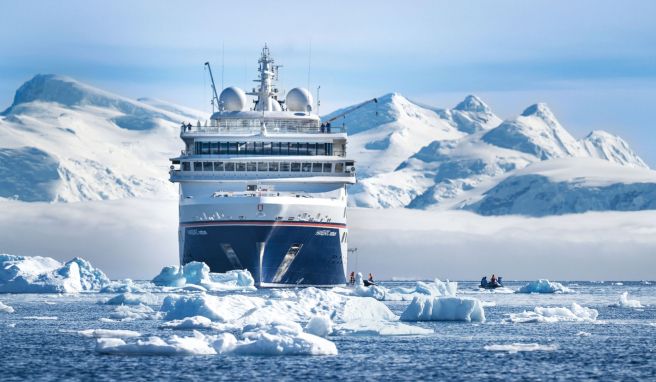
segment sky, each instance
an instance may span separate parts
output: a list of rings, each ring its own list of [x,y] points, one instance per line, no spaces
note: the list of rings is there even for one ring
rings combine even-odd
[[[398,92],[411,100],[439,107],[452,107],[469,93],[479,95],[501,118],[513,118],[534,102],[546,102],[569,131],[578,138],[597,128],[622,136],[651,167],[656,167],[656,130],[652,111],[656,102],[656,1],[557,0],[507,1],[323,1],[230,2],[212,1],[47,1],[21,0],[2,4],[3,21],[0,25],[0,110],[10,105],[16,88],[37,73],[63,74],[104,89],[133,98],[153,97],[209,111],[209,80],[202,63],[211,61],[217,86],[252,87],[260,48],[267,43],[281,68],[281,89],[308,85],[314,94],[320,85],[321,114],[389,92]]]

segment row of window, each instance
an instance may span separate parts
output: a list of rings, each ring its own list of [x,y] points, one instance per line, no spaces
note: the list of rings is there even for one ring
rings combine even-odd
[[[288,142],[195,142],[194,151],[195,155],[207,155],[211,154],[218,155],[333,155],[333,143],[327,143]]]
[[[225,162],[198,161],[194,162],[182,162],[181,171],[193,171],[197,172],[204,171],[225,171],[229,172],[238,171],[244,171],[295,172],[332,172],[334,167],[334,172],[340,173],[344,172],[344,163],[325,163],[317,162],[313,163],[305,162]]]

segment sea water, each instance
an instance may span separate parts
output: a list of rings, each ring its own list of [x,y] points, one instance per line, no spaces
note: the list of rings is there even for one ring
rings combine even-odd
[[[259,356],[234,354],[205,356],[127,355],[105,355],[96,352],[96,339],[79,336],[78,331],[88,329],[111,329],[132,330],[147,336],[191,335],[192,331],[160,329],[162,319],[139,319],[115,322],[106,320],[116,307],[98,303],[114,295],[91,293],[68,295],[44,294],[1,294],[0,301],[14,308],[15,313],[0,313],[0,380],[149,380],[430,380],[506,381],[523,380],[654,380],[656,376],[656,282],[566,282],[562,284],[576,292],[565,294],[533,294],[499,293],[479,290],[474,282],[459,282],[458,295],[476,297],[484,302],[486,321],[482,323],[450,322],[420,322],[411,324],[434,330],[433,334],[410,336],[328,336],[336,345],[339,353],[335,356]],[[573,303],[598,310],[598,317],[595,321],[543,323],[512,323],[509,315],[533,310],[537,307],[569,307]],[[645,308],[609,307],[618,302],[623,292],[628,292],[629,298],[639,300]],[[385,302],[386,306],[399,316],[408,305],[409,301]],[[411,287],[414,282],[383,282],[386,287]],[[507,286],[516,291],[526,282],[506,282]],[[269,296],[273,290],[259,290],[248,295]]]

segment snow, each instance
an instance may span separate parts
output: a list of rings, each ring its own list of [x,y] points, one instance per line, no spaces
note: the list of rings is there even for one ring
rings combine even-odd
[[[493,351],[513,353],[523,352],[542,351],[554,351],[558,349],[558,345],[554,344],[550,345],[544,345],[536,343],[513,343],[509,344],[499,344],[487,345],[483,348],[488,351]]]
[[[13,307],[10,306],[5,304],[1,301],[0,302],[0,313],[12,313],[15,311]]]
[[[158,303],[158,299],[155,295],[150,293],[140,294],[136,294],[128,292],[124,292],[126,293],[119,294],[103,303],[110,305],[137,305],[141,304],[148,305],[154,305]]]
[[[402,321],[452,321],[481,322],[485,321],[485,316],[483,307],[479,299],[467,297],[415,297],[400,317]]]
[[[598,315],[598,311],[594,309],[581,306],[573,302],[570,308],[564,307],[535,307],[533,312],[527,311],[520,313],[513,313],[509,314],[508,321],[515,323],[555,323],[563,321],[590,322],[595,321]]]
[[[123,338],[138,337],[142,335],[138,332],[129,330],[122,330],[100,329],[88,329],[79,331],[77,333],[85,337],[102,338]]]
[[[208,290],[220,291],[237,290],[255,290],[254,284],[254,280],[251,275],[247,270],[234,270],[224,273],[210,273],[210,269],[206,264],[199,262],[190,262],[181,267],[177,266],[168,266],[163,268],[160,273],[151,281],[156,285],[170,287],[200,286]]]
[[[584,149],[590,157],[603,159],[629,167],[636,167],[649,168],[646,164],[629,146],[627,142],[620,137],[601,130],[595,130],[586,136],[581,142]]]
[[[635,300],[629,299],[628,294],[628,292],[623,292],[620,296],[619,302],[609,305],[610,307],[629,308],[644,308],[644,307],[639,300]]]
[[[518,293],[573,293],[574,291],[568,288],[557,282],[551,282],[545,279],[541,279],[536,281],[532,281],[525,285],[521,287],[518,291]]]
[[[325,337],[331,334],[333,330],[333,324],[329,316],[322,315],[316,315],[311,317],[303,330],[308,333],[321,337]]]
[[[84,291],[97,290],[110,281],[102,271],[93,267],[88,261],[80,258],[75,258],[63,264],[51,258],[35,256],[31,257],[0,254],[0,293],[75,293]]]

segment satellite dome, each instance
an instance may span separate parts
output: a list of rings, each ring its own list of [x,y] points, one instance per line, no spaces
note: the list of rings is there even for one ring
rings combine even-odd
[[[313,101],[311,93],[307,89],[303,88],[293,88],[288,92],[286,97],[285,102],[289,111],[300,112],[307,112],[311,111]]]
[[[222,111],[240,111],[244,110],[247,101],[245,92],[241,89],[236,87],[228,87],[223,90],[220,95],[219,100],[219,109]]]

